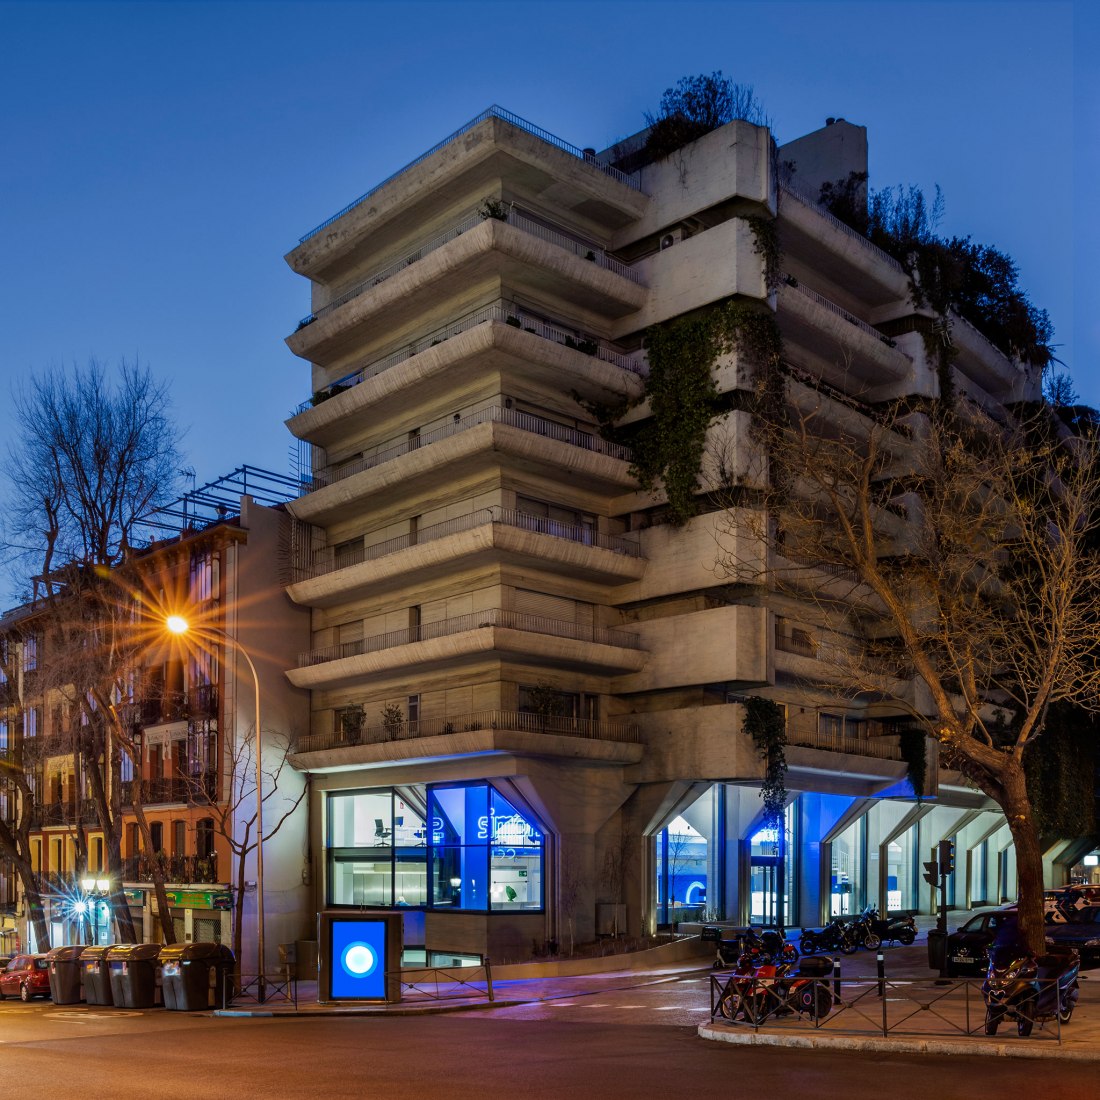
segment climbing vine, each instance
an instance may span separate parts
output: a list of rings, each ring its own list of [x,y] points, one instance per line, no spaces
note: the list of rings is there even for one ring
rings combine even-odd
[[[780,278],[780,252],[775,219],[753,216],[746,219],[754,238],[754,253],[761,256],[763,263],[765,283],[768,290],[772,291],[778,286]]]
[[[787,794],[785,783],[787,768],[785,753],[786,743],[786,724],[783,708],[773,701],[757,697],[749,697],[743,701],[745,712],[744,730],[752,737],[755,746],[765,765],[765,773],[761,788],[761,795],[764,807],[765,823],[779,828],[785,807]]]
[[[900,753],[906,765],[906,775],[919,804],[927,793],[927,741],[923,730],[918,727],[904,727],[899,731]]]

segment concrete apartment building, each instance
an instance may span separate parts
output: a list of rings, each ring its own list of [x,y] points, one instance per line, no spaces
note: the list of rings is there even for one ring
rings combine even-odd
[[[265,769],[273,770],[308,723],[308,697],[287,682],[284,671],[308,636],[308,616],[284,595],[289,519],[262,476],[254,495],[231,491],[260,472],[246,468],[181,499],[179,507],[149,518],[149,541],[129,554],[119,600],[136,584],[140,599],[134,622],[146,644],[115,705],[138,752],[133,762],[120,754],[121,866],[110,860],[91,788],[90,761],[79,750],[77,731],[86,718],[65,672],[70,655],[49,651],[51,611],[42,603],[9,611],[0,622],[4,643],[0,748],[27,778],[33,804],[24,808],[13,787],[5,785],[2,807],[8,824],[30,812],[29,858],[39,880],[51,940],[37,945],[19,881],[5,864],[3,885],[10,937],[37,951],[67,943],[114,943],[118,937],[102,892],[108,889],[129,906],[139,941],[162,940],[152,879],[155,866],[162,869],[177,941],[231,941],[239,864],[228,837],[240,838],[255,812],[253,760],[254,684],[241,648],[252,657],[260,683]],[[272,962],[275,944],[309,936],[306,878],[306,814],[301,807],[266,844],[265,917]],[[243,970],[256,972],[255,858],[250,855],[245,867]],[[305,777],[286,766],[264,806],[269,831],[300,794]],[[139,767],[152,847],[143,842],[131,804],[131,789]],[[205,641],[173,639],[163,628],[168,613],[183,615]],[[90,898],[81,885],[89,877],[98,883]],[[103,769],[109,789],[113,769]]]
[[[578,149],[494,107],[302,239],[286,260],[311,284],[312,311],[286,343],[310,366],[310,398],[287,423],[304,448],[302,495],[288,505],[299,524],[291,599],[312,613],[312,640],[287,675],[312,698],[309,726],[293,762],[311,776],[310,819],[315,907],[408,907],[406,941],[445,951],[520,958],[546,943],[703,917],[760,922],[812,923],[862,906],[927,911],[933,899],[918,870],[938,840],[956,841],[955,905],[1015,896],[1013,848],[1001,812],[939,763],[934,741],[927,742],[929,800],[914,799],[895,732],[899,718],[832,692],[817,660],[814,620],[714,570],[721,513],[705,511],[681,527],[666,522],[663,494],[639,490],[629,449],[603,440],[588,406],[640,401],[628,416],[645,418],[646,328],[730,298],[774,312],[782,336],[789,399],[841,419],[873,416],[873,404],[904,395],[936,395],[938,380],[923,339],[932,315],[915,309],[902,267],[815,202],[821,184],[867,168],[866,130],[839,120],[776,150],[768,129],[736,121],[629,175],[618,168],[639,140],[602,152]],[[951,331],[957,389],[986,407],[1039,395],[1039,378],[957,318]],[[743,728],[746,695],[783,703],[787,719],[785,843],[762,824],[761,758]],[[752,388],[751,372],[730,353],[715,370],[731,410],[714,433],[738,471],[759,467],[759,447],[734,392]],[[748,218],[776,218],[783,279],[772,289]],[[791,160],[796,171],[782,184],[776,166]]]

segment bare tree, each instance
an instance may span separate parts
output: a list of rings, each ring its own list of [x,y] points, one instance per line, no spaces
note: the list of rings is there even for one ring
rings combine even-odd
[[[136,579],[122,580],[136,523],[174,497],[179,467],[178,432],[170,418],[166,386],[155,381],[148,368],[124,361],[113,374],[93,359],[86,367],[58,368],[33,377],[13,394],[17,431],[3,466],[7,481],[5,551],[31,579],[26,592],[33,613],[19,626],[25,641],[37,649],[34,691],[38,698],[61,697],[73,715],[66,744],[57,746],[72,755],[77,774],[82,770],[104,839],[109,867],[120,868],[123,813],[122,761],[129,756],[140,778],[140,764],[126,723],[115,706],[128,698],[144,645]],[[136,933],[120,882],[113,880],[112,910],[120,939],[132,941]],[[160,881],[161,912],[168,941],[172,935]]]
[[[213,817],[214,832],[225,840],[234,861],[233,877],[235,881],[232,948],[236,962],[236,982],[240,985],[241,959],[247,862],[256,849],[257,800],[253,726],[251,733],[237,737],[230,748],[228,772],[224,773],[225,797],[212,800],[202,778],[190,776],[186,777],[192,803],[209,811]],[[269,843],[304,801],[307,789],[304,785],[295,797],[279,792],[280,779],[289,762],[290,739],[268,732],[265,736],[262,801],[264,818],[263,841]]]
[[[1044,724],[1050,705],[1063,699],[1096,709],[1100,690],[1096,612],[1100,583],[1100,480],[1095,439],[1069,436],[1042,405],[996,421],[977,409],[884,412],[877,416],[829,404],[805,388],[792,387],[786,409],[765,421],[759,437],[770,463],[769,488],[760,489],[753,506],[728,509],[719,562],[727,575],[762,582],[797,600],[820,638],[817,659],[838,693],[890,702],[919,721],[941,745],[942,757],[1003,809],[1015,844],[1019,882],[1019,926],[1022,939],[1031,950],[1042,950],[1042,851],[1025,775],[1025,759],[1044,750]],[[758,568],[761,545],[767,547],[767,570]]]

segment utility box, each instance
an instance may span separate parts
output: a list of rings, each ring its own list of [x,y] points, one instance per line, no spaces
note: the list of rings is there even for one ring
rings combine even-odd
[[[319,964],[318,1003],[363,1001],[396,1002],[401,1000],[401,980],[400,969],[403,946],[403,915],[399,912],[366,916],[341,911],[319,913]]]
[[[82,985],[80,957],[86,949],[84,945],[71,945],[55,948],[47,953],[46,960],[50,983],[51,997],[54,1004],[65,1005],[81,1003],[82,997]]]

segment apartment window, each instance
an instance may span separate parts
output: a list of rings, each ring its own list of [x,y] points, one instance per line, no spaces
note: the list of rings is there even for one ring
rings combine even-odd
[[[420,708],[421,710],[420,694],[407,696],[407,711],[408,731],[410,736],[415,736],[419,733]]]
[[[364,539],[361,535],[336,544],[333,549],[334,557],[334,567],[338,569],[360,563],[364,560]]]
[[[177,820],[172,823],[173,847],[173,854],[177,856],[183,856],[187,854],[186,833],[187,830],[186,821],[181,820]]]
[[[25,672],[33,671],[37,669],[38,665],[38,639],[36,635],[28,635],[23,642],[23,668]]]
[[[822,713],[819,717],[819,729],[822,734],[839,737],[843,735],[844,725],[844,720],[842,716],[832,714]]]
[[[562,718],[567,720],[584,719],[599,719],[599,695],[593,694],[560,691],[546,685],[519,685],[519,712],[532,714],[548,718]]]
[[[212,818],[203,818],[198,821],[196,827],[196,854],[199,859],[210,859],[214,852],[214,823]]]
[[[6,751],[9,747],[9,740],[11,732],[12,718],[8,712],[0,712],[0,750]]]
[[[98,872],[103,872],[104,868],[104,842],[102,837],[95,837],[92,841],[90,860],[91,865],[90,870],[94,870]]]
[[[132,823],[127,826],[128,852],[133,857],[138,856],[141,852],[141,840],[139,828],[136,823]]]
[[[63,848],[61,838],[50,840],[50,864],[49,871],[55,874],[60,874],[64,872],[63,859]]]
[[[23,735],[25,739],[36,738],[39,734],[41,722],[41,708],[37,706],[26,707],[24,712]]]
[[[526,528],[558,537],[591,543],[596,529],[596,518],[592,515],[547,501],[518,495],[516,505],[520,525]]]
[[[150,823],[150,834],[152,849],[155,854],[163,851],[163,823],[158,821]]]

